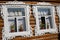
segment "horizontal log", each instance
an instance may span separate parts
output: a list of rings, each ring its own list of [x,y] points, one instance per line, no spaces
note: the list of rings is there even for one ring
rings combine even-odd
[[[35,19],[34,18],[30,18],[30,21],[35,21]]]
[[[2,32],[3,27],[0,27],[0,32]]]
[[[36,23],[30,23],[30,25],[36,25]]]
[[[36,27],[34,26],[36,25],[31,25],[32,28]]]
[[[55,22],[58,23],[60,22],[56,20]]]
[[[35,21],[30,21],[30,23],[35,23]]]
[[[35,17],[31,15],[30,18],[34,18]]]
[[[0,27],[4,27],[4,24],[1,24]]]
[[[1,18],[0,21],[3,21]]]
[[[0,23],[0,25],[5,25],[2,23]]]

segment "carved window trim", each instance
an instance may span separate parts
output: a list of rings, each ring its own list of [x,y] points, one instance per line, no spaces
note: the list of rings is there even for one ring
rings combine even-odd
[[[29,5],[20,5],[21,3],[20,1],[20,4],[16,4],[17,2],[14,4],[14,1],[12,5],[11,3],[9,6],[8,2],[6,5],[2,5],[3,11],[3,13],[4,17],[3,15],[4,23],[4,30],[3,34],[4,36],[3,40],[7,39],[5,38],[10,39],[16,37],[14,36],[19,36],[28,37],[32,36],[32,35],[31,31],[33,30],[31,30],[29,18],[30,18],[30,12],[29,14],[30,10],[30,9]],[[18,33],[14,32],[15,33],[9,33],[9,27],[8,18],[8,14],[7,9],[10,8],[24,8],[25,9],[25,13],[26,17],[25,16],[26,20],[26,26],[27,24],[26,28],[27,26],[26,31],[22,32],[16,32]],[[17,20],[19,18],[18,16]]]
[[[33,6],[33,10],[34,16],[36,20],[35,33],[36,36],[41,35],[42,35],[48,32],[51,33],[57,33],[57,29],[55,21],[55,10],[54,6],[47,6],[49,5],[45,6],[46,5],[42,6],[44,5],[39,6],[41,5],[35,6],[37,5]],[[49,29],[44,29],[40,30],[39,27],[39,22],[38,17],[39,19],[38,14],[37,8],[38,9],[39,8],[49,8],[51,10],[52,20],[53,24],[52,22],[53,26],[52,30],[51,28]]]

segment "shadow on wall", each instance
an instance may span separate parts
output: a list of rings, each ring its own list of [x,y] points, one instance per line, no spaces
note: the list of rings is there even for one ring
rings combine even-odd
[[[58,35],[58,39],[60,40],[60,32]]]

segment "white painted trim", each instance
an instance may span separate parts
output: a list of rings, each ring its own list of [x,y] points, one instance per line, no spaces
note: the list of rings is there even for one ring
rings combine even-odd
[[[51,3],[47,2],[38,2],[37,5],[53,5]]]
[[[29,18],[30,14],[30,9],[29,5],[2,5],[4,18],[4,27],[3,31],[4,29],[3,36],[4,34],[3,40],[7,39],[5,38],[10,39],[16,37],[14,36],[19,36],[28,37],[32,36],[32,31],[30,25],[30,20],[29,22],[30,16]],[[26,31],[21,32],[17,32],[11,33],[9,32],[9,28],[8,17],[8,13],[7,9],[9,8],[13,8],[11,7],[16,8],[24,8],[25,9],[25,13],[26,17],[25,16],[26,20],[26,25],[27,23],[26,27],[27,25],[26,30]]]
[[[53,33],[57,33],[58,32],[57,29],[55,21],[55,10],[54,6],[33,6],[34,18],[35,16],[36,21],[35,34],[36,36],[45,34],[46,32]],[[39,26],[38,13],[37,8],[49,8],[51,12],[52,17],[51,15],[52,19],[53,24],[52,22],[53,25],[53,28],[51,29],[52,28],[49,29],[45,29],[47,30],[43,29],[41,30],[40,31]]]
[[[26,4],[24,2],[20,1],[10,1],[6,2],[6,4]]]

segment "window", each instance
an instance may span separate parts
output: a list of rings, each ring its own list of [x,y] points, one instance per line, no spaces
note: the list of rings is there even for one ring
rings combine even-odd
[[[19,32],[26,31],[26,25],[27,27],[26,23],[26,19],[25,10],[24,8],[8,8],[8,13],[9,13],[8,17],[8,21],[10,26],[10,32],[18,32],[21,31]]]
[[[57,30],[55,22],[55,16],[54,12],[55,14],[55,10],[54,6],[33,6],[33,10],[36,21],[35,33],[36,37],[37,35],[41,35],[47,33],[53,33],[57,32]]]
[[[4,15],[4,28],[6,32],[5,34],[6,34],[5,36],[8,38],[15,37],[15,36],[24,36],[24,37],[27,36],[27,37],[32,36],[32,33],[31,33],[30,22],[29,22],[29,17],[30,15],[29,15],[29,11],[31,10],[29,9],[30,8],[29,5],[20,5],[20,4],[14,5],[14,4],[11,4],[11,5],[2,5],[3,8],[3,15]],[[7,34],[8,34],[8,35]]]

